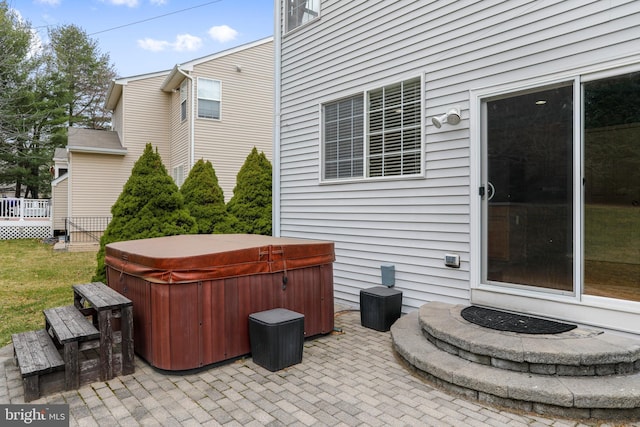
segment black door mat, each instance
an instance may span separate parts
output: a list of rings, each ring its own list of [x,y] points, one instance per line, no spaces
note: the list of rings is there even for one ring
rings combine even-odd
[[[490,329],[527,334],[556,334],[569,331],[576,328],[578,326],[569,324],[542,319],[474,306],[464,308],[461,312],[461,316],[466,320],[470,322]]]

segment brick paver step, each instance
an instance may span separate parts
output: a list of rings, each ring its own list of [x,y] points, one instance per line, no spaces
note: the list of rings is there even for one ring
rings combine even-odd
[[[419,321],[419,311],[414,311],[398,320],[391,328],[392,339],[395,350],[416,371],[432,381],[448,390],[464,394],[466,397],[478,400],[545,414],[554,414],[579,418],[614,419],[638,419],[640,415],[640,373],[635,373],[622,376],[581,376],[577,377],[537,374],[511,371],[470,361],[440,349],[426,339]]]
[[[427,338],[435,345],[441,349],[474,362],[516,371],[550,375],[581,376],[623,375],[640,371],[640,341],[589,328],[579,327],[571,331],[557,334],[535,335],[492,330],[466,321],[460,313],[464,306],[436,302],[432,302],[422,306],[419,310],[419,323]]]

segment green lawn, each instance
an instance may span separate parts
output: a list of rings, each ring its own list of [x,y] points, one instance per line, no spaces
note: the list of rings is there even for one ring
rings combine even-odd
[[[640,258],[640,208],[635,206],[587,205],[585,211],[585,259],[590,260],[638,265]]]
[[[95,271],[96,261],[94,252],[63,252],[53,251],[53,246],[34,240],[2,240],[0,244],[0,347],[11,343],[11,334],[45,327],[42,309],[64,305],[73,304],[72,284],[89,282]]]

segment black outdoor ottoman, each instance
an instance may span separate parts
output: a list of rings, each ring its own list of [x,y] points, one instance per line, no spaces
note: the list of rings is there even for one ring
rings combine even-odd
[[[304,342],[304,315],[284,308],[278,308],[255,313],[249,315],[249,328],[250,342],[253,361],[257,364],[273,372],[301,362]]]
[[[361,323],[362,326],[380,331],[388,331],[393,323],[401,316],[402,296],[402,292],[393,288],[382,286],[378,286],[360,291],[360,301]]]

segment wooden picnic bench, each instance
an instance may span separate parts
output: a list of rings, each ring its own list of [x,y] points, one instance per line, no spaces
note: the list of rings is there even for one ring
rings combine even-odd
[[[18,364],[23,381],[25,403],[37,399],[49,389],[54,392],[63,388],[65,362],[48,334],[44,329],[29,331],[12,335],[14,350],[14,361]]]
[[[134,372],[133,311],[133,302],[102,283],[96,282],[73,286],[74,298],[74,305],[44,309],[45,329],[13,334],[14,359],[20,370],[23,382],[24,396],[26,402],[36,399],[45,394],[65,390],[77,389],[82,385],[99,380],[107,381],[121,374],[130,374]]]
[[[75,307],[84,314],[92,316],[94,326],[99,330],[100,342],[100,380],[108,380],[119,374],[126,375],[134,372],[133,312],[133,306],[132,301],[100,282],[94,282],[73,286]]]

